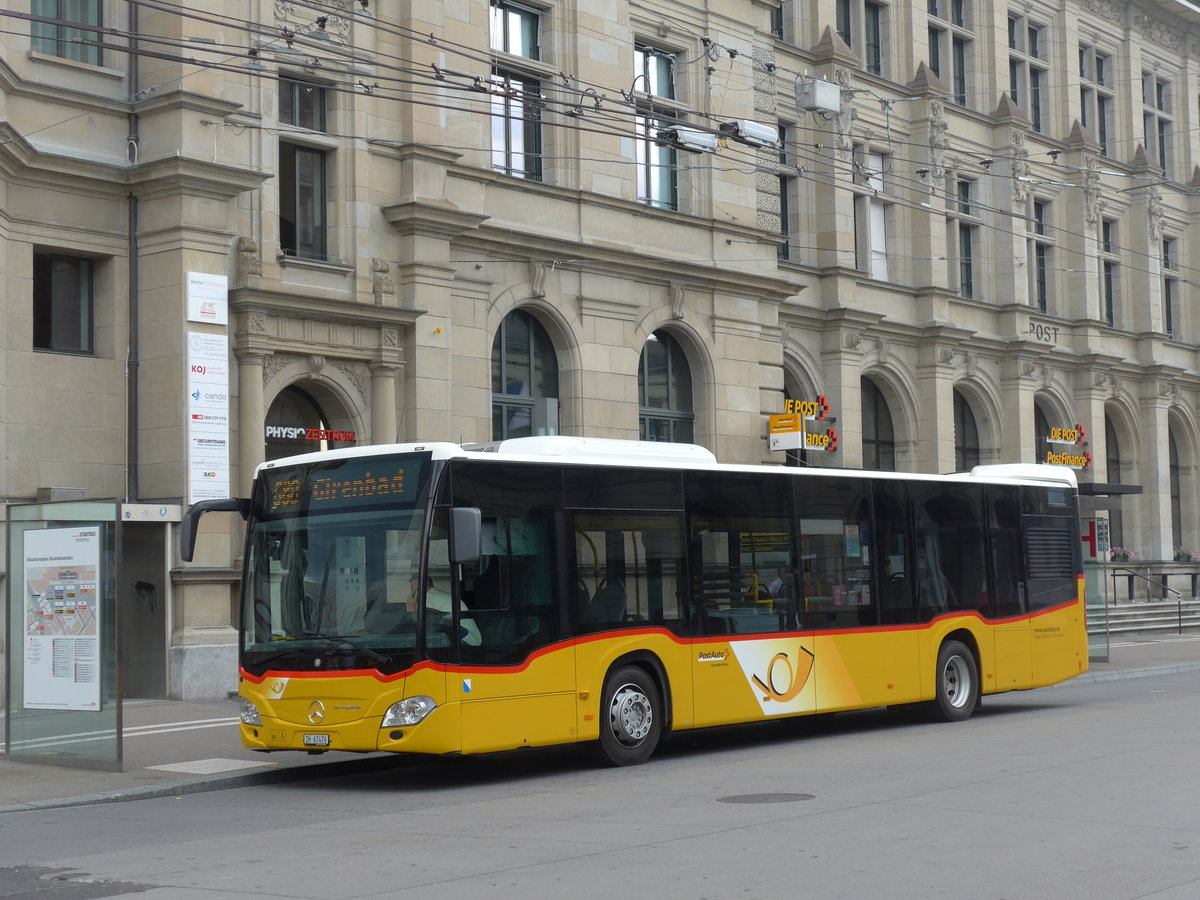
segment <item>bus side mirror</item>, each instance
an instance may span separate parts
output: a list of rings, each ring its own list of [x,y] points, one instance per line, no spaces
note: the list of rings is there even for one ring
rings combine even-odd
[[[182,519],[180,534],[180,553],[184,562],[192,562],[199,519],[204,513],[212,511],[225,511],[238,512],[244,521],[248,518],[250,510],[250,500],[244,499],[229,498],[199,501],[191,506]]]
[[[469,565],[477,562],[482,554],[482,524],[481,509],[472,507],[456,507],[451,510],[450,548],[450,563],[457,565]]]

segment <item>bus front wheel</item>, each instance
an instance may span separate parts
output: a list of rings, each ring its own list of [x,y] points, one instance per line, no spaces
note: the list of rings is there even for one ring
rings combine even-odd
[[[951,640],[944,643],[939,650],[935,681],[935,699],[930,705],[930,711],[935,719],[943,721],[961,721],[967,719],[974,711],[979,701],[980,691],[978,671],[972,651],[962,642]]]
[[[609,675],[605,683],[601,707],[600,748],[603,760],[613,765],[622,766],[639,764],[647,760],[657,746],[662,730],[662,704],[659,690],[655,681],[647,672],[637,666],[626,666]]]

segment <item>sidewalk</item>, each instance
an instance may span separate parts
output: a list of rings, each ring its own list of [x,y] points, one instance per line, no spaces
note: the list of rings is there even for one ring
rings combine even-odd
[[[242,747],[238,737],[236,701],[198,703],[163,701],[127,701],[124,705],[123,772],[112,772],[27,762],[0,755],[0,814],[22,811],[176,795],[240,786],[331,776],[340,772],[388,766],[397,758],[386,754],[353,754],[334,751],[319,755],[287,753],[260,754]],[[1093,662],[1086,674],[1066,685],[1200,670],[1200,634],[1123,636],[1111,644],[1109,662]]]

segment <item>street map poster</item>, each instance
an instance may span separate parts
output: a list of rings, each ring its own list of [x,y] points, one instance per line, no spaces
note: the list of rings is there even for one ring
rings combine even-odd
[[[101,525],[24,531],[23,538],[24,618],[23,703],[26,709],[99,710],[101,695],[101,617],[100,600]]]

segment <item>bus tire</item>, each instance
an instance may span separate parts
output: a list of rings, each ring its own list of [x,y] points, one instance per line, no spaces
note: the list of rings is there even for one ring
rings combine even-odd
[[[662,731],[663,706],[659,689],[654,678],[638,666],[626,666],[607,676],[602,697],[599,747],[602,761],[615,766],[637,765],[647,760],[658,744]]]
[[[935,698],[929,706],[929,710],[935,720],[951,722],[966,720],[974,711],[980,699],[980,683],[974,653],[960,641],[950,640],[943,643],[939,651],[935,679]]]

